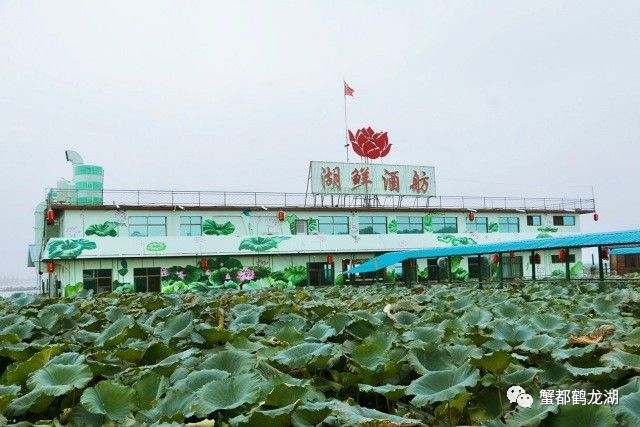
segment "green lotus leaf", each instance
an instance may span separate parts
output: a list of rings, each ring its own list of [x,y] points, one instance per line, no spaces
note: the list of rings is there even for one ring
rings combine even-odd
[[[488,233],[495,233],[499,231],[499,227],[498,223],[492,222],[490,222],[488,226]]]
[[[224,235],[228,235],[232,234],[235,230],[235,226],[229,221],[228,221],[223,224],[217,224],[213,219],[208,219],[203,222],[202,227],[203,233],[207,235],[217,235],[215,236]]]
[[[0,414],[4,413],[7,408],[11,402],[19,396],[21,391],[21,387],[16,385],[0,385]]]
[[[526,340],[519,346],[517,348],[527,352],[534,353],[549,353],[555,349],[563,344],[560,340],[552,338],[551,336],[544,334],[540,335],[536,335]]]
[[[124,225],[120,223],[115,221],[107,221],[102,224],[94,224],[89,226],[85,231],[85,235],[95,235],[101,237],[108,237],[106,236],[116,237],[118,234],[118,226]]]
[[[242,239],[239,246],[239,250],[243,249],[256,252],[262,252],[266,251],[270,249],[276,248],[281,241],[286,240],[290,238],[289,236],[257,236],[255,237],[250,237]]]
[[[600,359],[605,365],[614,367],[619,368],[629,368],[633,369],[640,370],[640,355],[628,353],[618,349],[613,349],[612,351],[603,355]]]
[[[7,409],[7,414],[13,417],[21,415],[27,412],[27,411],[35,413],[41,413],[46,411],[54,398],[53,396],[49,396],[39,389],[35,389],[11,401]]]
[[[310,365],[320,366],[325,364],[335,353],[335,349],[332,344],[310,343],[303,343],[291,347],[279,353],[272,359],[281,364],[293,368],[301,368]]]
[[[167,249],[167,245],[165,243],[161,242],[149,242],[146,246],[146,250],[152,252],[161,252],[166,250]]]
[[[329,403],[333,413],[339,421],[338,425],[347,426],[413,426],[418,426],[423,424],[418,420],[392,415],[376,410],[353,404],[332,400]]]
[[[393,314],[393,320],[400,326],[404,328],[409,328],[418,320],[418,316],[413,313],[406,311],[400,311]]]
[[[540,405],[539,401],[534,397],[534,404],[529,408],[524,408],[520,407],[515,411],[513,411],[505,415],[505,419],[507,426],[530,426],[534,427],[538,425],[551,414],[556,413],[559,408],[555,405]],[[573,425],[572,423],[567,425]]]
[[[51,396],[59,396],[65,394],[73,389],[81,389],[85,387],[94,376],[88,366],[84,364],[74,365],[54,364],[50,363],[46,366],[33,373],[27,381],[27,385],[32,389],[39,388],[45,394]]]
[[[350,353],[349,356],[356,364],[368,371],[373,372],[380,371],[389,360],[386,347],[375,343],[363,342],[354,347]]]
[[[535,335],[535,331],[527,325],[520,325],[503,320],[496,320],[490,325],[493,329],[492,336],[497,339],[505,341],[512,344],[524,342]]]
[[[308,392],[308,388],[303,386],[283,383],[279,383],[274,386],[265,399],[264,405],[271,407],[281,407],[289,405],[303,398]]]
[[[186,390],[194,393],[210,382],[223,380],[231,376],[230,372],[216,369],[204,369],[191,372],[184,378],[175,382],[174,388],[181,390]]]
[[[554,227],[547,226],[543,227],[540,227],[536,229],[540,232],[547,233],[555,233],[558,231],[558,227]]]
[[[336,330],[332,327],[327,324],[323,321],[314,324],[314,326],[305,333],[305,339],[310,340],[318,340],[316,341],[324,342],[328,339],[336,335]]]
[[[565,363],[564,366],[571,375],[576,376],[596,376],[609,373],[614,369],[611,367],[593,367],[589,368],[575,367],[568,363]]]
[[[219,380],[213,380],[201,388],[196,394],[195,413],[200,417],[204,417],[216,411],[236,408],[244,404],[253,403],[258,399],[260,381],[254,374],[245,373]]]
[[[559,410],[557,414],[549,418],[548,425],[552,427],[581,426],[582,427],[615,427],[619,425],[609,406],[589,405],[564,405],[559,407]]]
[[[465,323],[472,326],[485,327],[492,319],[492,314],[488,310],[482,309],[476,309],[474,310],[468,310],[462,315],[461,320]]]
[[[422,343],[429,344],[434,344],[440,342],[444,335],[444,331],[436,327],[428,326],[422,327],[416,327],[411,330],[406,332],[402,335],[404,340],[411,341],[418,341]]]
[[[375,393],[380,394],[392,401],[398,400],[404,396],[405,392],[406,386],[400,385],[396,385],[388,384],[381,386],[373,386],[366,384],[359,384],[358,387],[360,391],[370,393]]]
[[[534,378],[541,370],[534,368],[523,368],[519,367],[521,368],[516,368],[510,371],[508,370],[505,371],[501,378],[505,384],[514,385],[521,385],[526,384],[532,382]]]
[[[27,377],[45,365],[49,361],[51,357],[61,352],[62,351],[60,347],[51,346],[36,353],[26,360],[21,362],[16,362],[8,365],[2,377],[5,383],[18,385],[25,384]]]
[[[214,369],[227,372],[233,375],[251,370],[255,366],[255,361],[253,357],[250,353],[244,351],[230,350],[223,350],[214,355],[208,357],[199,367],[201,369]]]
[[[259,323],[260,313],[259,311],[255,311],[240,315],[234,318],[229,325],[229,329],[234,332],[238,332],[244,330],[257,328]]]
[[[48,244],[48,250],[49,258],[54,259],[58,258],[61,259],[71,259],[76,258],[82,254],[83,250],[87,249],[88,250],[96,249],[97,246],[95,242],[84,239],[70,239],[66,240],[54,240]]]
[[[636,426],[640,426],[640,391],[625,395],[623,394],[619,400],[619,404],[613,408],[614,414],[622,421],[621,425]]]
[[[389,221],[388,226],[388,233],[391,234],[396,234],[397,232],[397,220],[394,219],[394,220]]]
[[[129,315],[118,319],[103,330],[96,339],[96,344],[100,346],[114,346],[126,339],[125,330],[134,324],[134,320]]]
[[[414,405],[421,407],[433,402],[449,401],[465,390],[466,387],[473,387],[479,381],[479,373],[478,369],[472,370],[469,366],[465,365],[459,368],[433,372],[428,373],[410,383],[405,392],[409,396],[415,396],[410,402]]]
[[[535,327],[538,331],[542,332],[557,331],[565,327],[567,323],[567,321],[561,317],[553,314],[538,314],[540,315],[535,315],[528,319],[529,323]]]
[[[87,411],[94,414],[102,414],[117,422],[122,422],[126,416],[130,414],[135,408],[135,391],[131,388],[110,380],[99,381],[94,387],[86,388],[79,401]]]
[[[474,365],[494,374],[499,374],[503,372],[511,363],[513,359],[509,353],[502,351],[496,351],[492,353],[485,355],[478,359],[474,359],[472,362]]]
[[[283,272],[285,279],[290,282],[295,286],[307,280],[307,271],[306,267],[302,266],[292,266],[286,268]]]
[[[452,363],[457,366],[467,363],[470,358],[476,359],[482,357],[483,353],[479,348],[469,345],[450,345],[443,348],[449,353]]]
[[[275,409],[262,409],[262,407],[257,407],[246,415],[240,415],[229,420],[231,425],[235,427],[269,426],[278,427],[280,426],[285,427],[291,425],[291,418],[297,404],[292,404]]]

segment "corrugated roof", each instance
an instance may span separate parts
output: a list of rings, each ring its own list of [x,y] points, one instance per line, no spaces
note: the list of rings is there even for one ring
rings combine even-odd
[[[349,270],[344,274],[352,274],[372,272],[409,259],[430,258],[453,256],[466,256],[496,253],[518,252],[551,249],[575,248],[632,244],[640,244],[640,230],[597,233],[586,233],[567,236],[563,236],[486,244],[444,247],[394,252],[387,253],[369,260]]]
[[[640,254],[640,247],[627,247],[625,248],[616,248],[609,251],[610,255],[623,255]]]

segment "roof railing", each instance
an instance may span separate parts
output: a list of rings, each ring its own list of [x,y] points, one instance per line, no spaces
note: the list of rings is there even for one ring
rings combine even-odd
[[[595,212],[595,202],[594,198],[555,198],[519,197],[456,196],[339,195],[302,193],[268,192],[179,191],[151,190],[101,190],[47,189],[46,198],[49,205],[76,206],[88,205],[101,206],[172,206],[195,207],[255,207],[268,208],[291,207],[359,208],[428,209],[472,209],[534,211]]]

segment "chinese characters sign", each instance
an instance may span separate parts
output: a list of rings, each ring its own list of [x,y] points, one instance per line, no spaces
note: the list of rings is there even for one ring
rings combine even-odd
[[[394,165],[353,163],[327,162],[314,162],[311,165],[312,194],[358,194],[381,195],[422,196],[435,196],[435,171],[433,167],[427,166]]]

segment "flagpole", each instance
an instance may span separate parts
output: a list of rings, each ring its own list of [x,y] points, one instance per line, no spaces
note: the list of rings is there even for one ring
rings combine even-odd
[[[346,96],[346,91],[344,87],[343,85],[343,87],[344,109],[345,131],[345,142],[346,154],[346,158],[347,164],[349,161],[349,148],[348,131],[347,110]],[[346,84],[344,80],[342,85]]]

